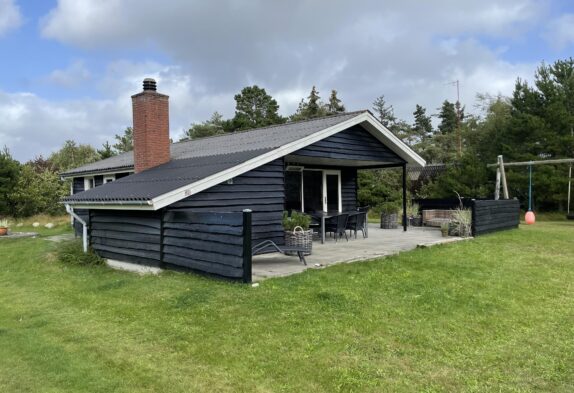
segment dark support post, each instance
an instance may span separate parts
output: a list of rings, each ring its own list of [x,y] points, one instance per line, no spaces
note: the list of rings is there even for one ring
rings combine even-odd
[[[407,187],[407,182],[406,163],[403,163],[402,168],[402,194],[403,214],[403,218],[402,216],[403,224],[403,230],[407,232],[407,191],[406,193]]]
[[[245,209],[243,212],[243,283],[252,283],[252,211],[249,209]]]

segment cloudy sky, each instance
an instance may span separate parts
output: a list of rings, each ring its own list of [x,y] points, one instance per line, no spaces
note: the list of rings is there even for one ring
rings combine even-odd
[[[532,0],[438,0],[430,2],[403,0],[292,0],[286,1],[250,0],[163,0],[74,0],[44,1],[0,0],[0,147],[6,145],[15,157],[22,161],[54,151],[67,139],[99,146],[131,124],[131,95],[141,90],[141,81],[148,76],[158,79],[158,90],[171,96],[171,135],[176,139],[190,123],[204,121],[216,110],[228,117],[233,115],[235,94],[244,86],[254,84],[264,87],[279,103],[283,114],[290,114],[315,83],[324,98],[335,88],[349,110],[369,108],[376,97],[383,93],[400,118],[411,121],[415,104],[421,104],[434,114],[442,101],[456,99],[456,88],[448,82],[460,80],[462,102],[471,112],[477,93],[510,94],[517,76],[531,80],[537,64],[571,56],[574,48],[574,2],[567,0],[536,1]]]

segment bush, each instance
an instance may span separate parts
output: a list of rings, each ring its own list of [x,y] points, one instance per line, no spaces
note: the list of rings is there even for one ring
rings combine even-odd
[[[288,212],[284,211],[283,216],[283,227],[285,231],[292,231],[298,226],[302,227],[304,230],[308,230],[311,222],[311,217],[305,214],[294,211],[292,212],[291,217],[288,216]]]
[[[90,250],[86,253],[83,252],[83,245],[81,240],[75,240],[73,241],[64,242],[59,245],[57,252],[58,260],[66,264],[79,265],[100,265],[104,263],[103,259]]]
[[[394,202],[386,202],[381,205],[381,212],[388,215],[392,214],[396,214],[401,210],[398,203]]]

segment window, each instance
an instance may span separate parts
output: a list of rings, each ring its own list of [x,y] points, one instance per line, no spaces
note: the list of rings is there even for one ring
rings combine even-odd
[[[87,177],[85,178],[84,179],[84,190],[88,190],[94,188],[94,178],[92,177]]]
[[[109,182],[113,182],[115,179],[115,175],[106,175],[108,176],[104,176],[103,182],[104,184]]]

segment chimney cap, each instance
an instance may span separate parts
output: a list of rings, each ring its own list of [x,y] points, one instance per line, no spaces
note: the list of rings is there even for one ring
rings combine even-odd
[[[155,79],[151,78],[145,78],[143,81],[143,90],[146,91],[155,91],[157,90],[156,86],[156,82]]]

